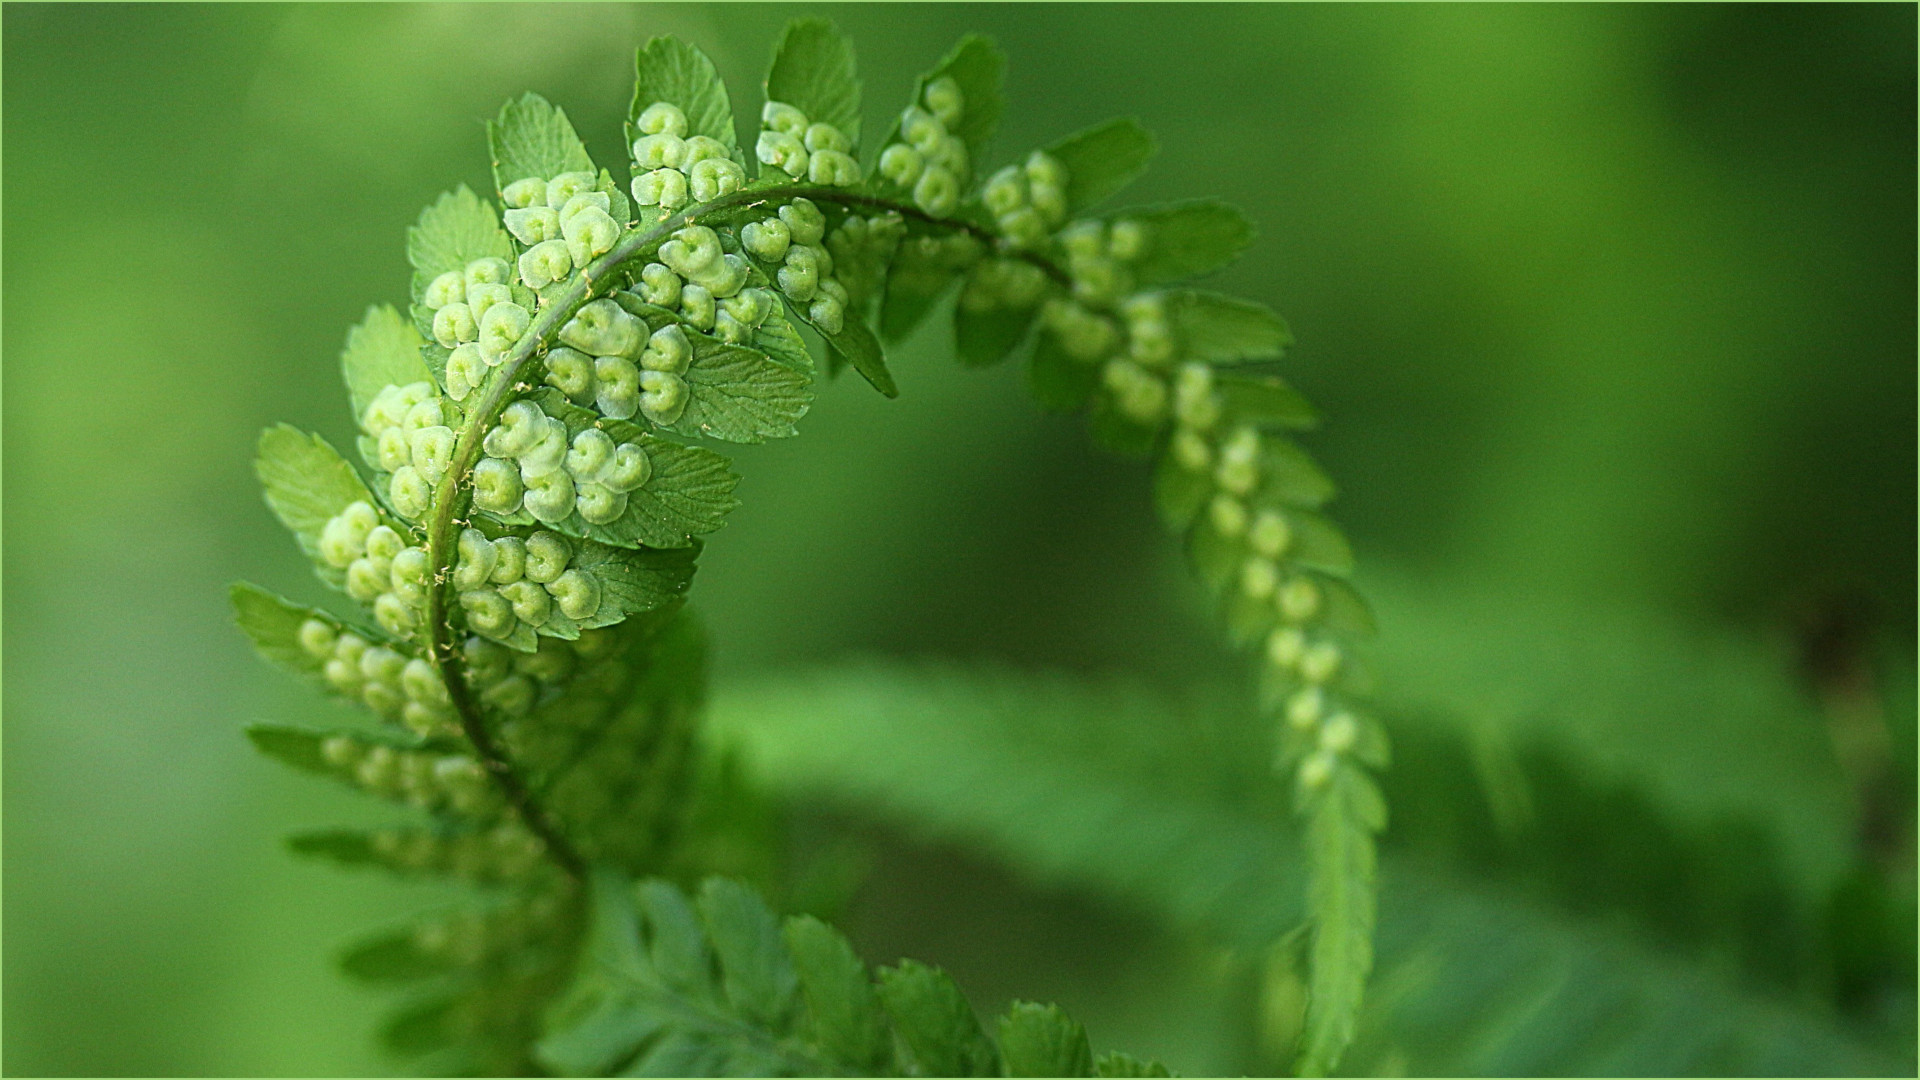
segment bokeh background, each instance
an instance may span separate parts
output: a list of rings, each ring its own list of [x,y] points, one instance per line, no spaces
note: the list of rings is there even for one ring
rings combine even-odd
[[[373,819],[380,811],[254,756],[239,732],[252,719],[325,721],[330,709],[255,659],[227,620],[225,585],[242,576],[315,600],[321,590],[259,500],[248,464],[258,429],[283,418],[343,443],[351,429],[334,362],[347,325],[404,290],[403,229],[440,190],[487,179],[482,119],[529,87],[566,106],[597,158],[616,162],[636,43],[673,32],[709,51],[748,114],[775,34],[792,14],[826,9],[857,41],[872,125],[962,31],[989,32],[1010,54],[1006,154],[1118,113],[1138,116],[1163,143],[1132,199],[1219,195],[1245,208],[1262,233],[1219,284],[1282,310],[1299,338],[1287,371],[1330,420],[1309,442],[1344,488],[1337,506],[1381,610],[1380,667],[1401,756],[1391,850],[1432,851],[1526,883],[1568,912],[1598,905],[1616,871],[1657,883],[1619,902],[1679,956],[1718,949],[1713,927],[1660,927],[1664,882],[1693,874],[1693,835],[1737,836],[1712,854],[1779,879],[1817,956],[1775,955],[1756,992],[1813,1002],[1867,1042],[1911,1052],[1915,566],[1915,10],[1908,5],[1353,6],[8,6],[4,7],[5,1071],[9,1074],[347,1074],[389,1071],[367,1036],[383,1003],[335,974],[328,950],[432,893],[293,859],[277,841],[290,827]],[[714,635],[720,699],[852,655],[992,660],[1025,669],[1131,675],[1172,690],[1237,673],[1152,513],[1144,469],[1088,450],[1079,423],[1033,410],[1014,370],[959,371],[936,331],[896,355],[903,398],[886,403],[853,379],[826,388],[797,441],[739,452],[746,505],[712,544],[694,593]],[[1194,946],[1118,898],[1044,877],[870,809],[791,796],[797,846],[853,843],[870,874],[843,917],[871,961],[913,954],[947,964],[988,1007],[1014,994],[1058,999],[1088,1019],[1097,1046],[1129,1046],[1201,1073],[1262,1068],[1240,1021],[1247,959]],[[1590,789],[1600,824],[1574,838],[1593,858],[1546,869],[1475,833],[1430,794],[1464,745],[1460,800],[1548,823],[1563,792]],[[1534,785],[1500,787],[1519,761]]]

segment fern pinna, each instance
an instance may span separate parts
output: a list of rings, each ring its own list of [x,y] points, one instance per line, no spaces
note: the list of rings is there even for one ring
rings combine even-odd
[[[806,917],[780,923],[744,885],[713,877],[691,899],[664,878],[698,876],[699,852],[683,836],[695,786],[704,643],[684,605],[701,543],[737,504],[730,461],[706,444],[786,438],[809,407],[817,372],[801,328],[820,340],[829,375],[848,365],[888,397],[897,393],[879,341],[905,336],[952,293],[957,355],[969,366],[1020,358],[1043,407],[1086,412],[1100,444],[1154,461],[1157,503],[1220,604],[1231,637],[1257,653],[1281,771],[1295,789],[1311,871],[1310,999],[1297,1068],[1330,1070],[1349,1041],[1371,957],[1375,837],[1386,810],[1368,770],[1385,766],[1385,736],[1357,703],[1363,680],[1350,646],[1370,629],[1342,536],[1319,512],[1333,485],[1285,432],[1313,424],[1311,408],[1267,367],[1290,341],[1284,322],[1262,305],[1181,285],[1234,259],[1252,235],[1238,211],[1211,200],[1096,213],[1149,162],[1155,141],[1130,120],[1096,125],[989,172],[988,142],[1001,112],[1002,55],[985,39],[969,36],[915,85],[910,103],[866,155],[851,43],[826,21],[800,20],[778,42],[750,152],[739,143],[727,91],[701,51],[666,37],[638,50],[627,185],[593,163],[562,111],[532,93],[505,105],[488,129],[497,203],[461,187],[428,206],[406,238],[413,273],[408,310],[376,306],[349,335],[342,361],[367,477],[322,440],[281,425],[262,435],[257,467],[268,501],[327,582],[361,605],[347,620],[242,584],[233,596],[240,623],[265,656],[378,715],[380,726],[325,732],[262,725],[251,736],[269,754],[427,813],[412,827],[300,835],[296,849],[409,874],[454,876],[482,889],[477,903],[368,940],[345,958],[354,974],[424,987],[387,1028],[388,1042],[444,1071],[681,1074],[1150,1075],[1159,1069],[1119,1054],[1093,1058],[1081,1028],[1054,1008],[1017,1004],[989,1038],[951,979],[911,961],[871,976],[836,932]]]

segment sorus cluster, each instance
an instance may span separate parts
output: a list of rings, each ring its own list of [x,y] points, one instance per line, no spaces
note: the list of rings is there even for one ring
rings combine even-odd
[[[937,219],[949,216],[956,208],[971,171],[965,141],[951,132],[965,116],[964,94],[955,79],[944,76],[929,82],[922,93],[922,105],[910,105],[900,117],[899,140],[886,147],[878,162],[882,176],[911,191],[915,206]]]
[[[1338,755],[1351,751],[1362,733],[1358,719],[1335,705],[1330,689],[1345,659],[1337,641],[1308,635],[1327,604],[1322,587],[1309,576],[1287,569],[1295,532],[1282,509],[1257,506],[1265,450],[1261,433],[1251,425],[1223,430],[1224,405],[1210,364],[1179,361],[1179,346],[1163,293],[1136,290],[1132,266],[1148,253],[1153,238],[1145,223],[1123,219],[1110,223],[1094,220],[1077,221],[1058,233],[1071,284],[1071,296],[1046,299],[1040,323],[1071,359],[1100,365],[1101,381],[1116,412],[1153,429],[1173,419],[1169,452],[1180,468],[1208,476],[1215,492],[1207,508],[1210,525],[1219,535],[1243,543],[1247,552],[1235,585],[1249,601],[1272,604],[1277,623],[1266,643],[1265,660],[1294,689],[1284,704],[1285,721],[1297,735],[1311,736],[1314,748],[1300,765],[1300,782],[1311,789],[1327,781]],[[1012,304],[1045,289],[1024,279],[1023,262],[986,260],[972,274],[962,305]],[[1009,188],[1018,183],[1003,170]]]
[[[521,626],[535,632],[548,623],[556,609],[569,619],[584,621],[592,618],[599,610],[603,591],[599,579],[588,569],[568,566],[573,556],[573,544],[559,534],[541,530],[524,538],[508,534],[491,540],[477,529],[467,528],[461,533],[453,579],[468,626],[477,635],[498,641],[512,638]]]
[[[810,121],[804,112],[793,105],[769,100],[763,107],[761,116],[763,128],[756,142],[756,156],[761,163],[781,170],[794,179],[805,179],[817,185],[848,187],[861,183],[861,169],[851,153],[853,146],[849,136],[830,124]]]
[[[826,230],[825,216],[811,200],[796,198],[768,217],[745,224],[740,230],[741,245],[758,260],[777,267],[773,275],[775,284],[788,299],[803,307],[810,322],[829,334],[841,333],[850,296],[845,286],[833,276],[836,261],[823,242]]]
[[[999,308],[1028,309],[1040,301],[1045,294],[1048,283],[1045,273],[1037,266],[1023,259],[996,256],[978,262],[967,276],[958,301],[962,310],[977,313]]]
[[[430,566],[425,548],[411,545],[398,531],[380,521],[380,515],[371,504],[361,499],[346,506],[323,526],[317,550],[325,564],[345,572],[345,589],[353,598],[369,606],[381,628],[399,639],[413,636],[425,614]]]
[[[514,301],[510,283],[511,269],[504,258],[486,257],[471,261],[463,270],[448,271],[431,280],[421,294],[421,306],[430,312],[432,337],[459,358],[459,377],[477,385],[487,367],[499,365],[530,324],[531,317],[526,308]]]
[[[642,299],[658,307],[675,310],[688,325],[733,344],[746,344],[774,309],[777,301],[768,289],[747,286],[751,271],[745,258],[723,250],[721,238],[713,229],[698,225],[681,228],[659,247],[658,260],[643,267],[637,290]],[[644,334],[644,324],[634,328]]]
[[[993,215],[998,231],[1017,249],[1038,249],[1066,220],[1068,171],[1061,162],[1041,150],[1030,153],[1026,163],[1006,166],[988,179],[982,191],[983,202]]]
[[[1146,225],[1126,219],[1109,224],[1091,219],[1072,224],[1059,234],[1060,246],[1067,256],[1072,297],[1051,297],[1042,308],[1041,321],[1067,355],[1084,363],[1102,363],[1101,377],[1119,412],[1143,424],[1156,427],[1164,418],[1169,396],[1165,372],[1178,352],[1161,293],[1133,293],[1133,275],[1127,265],[1145,255],[1150,239]]]
[[[1285,721],[1296,734],[1313,736],[1314,748],[1300,766],[1299,782],[1311,789],[1327,781],[1337,756],[1352,750],[1361,732],[1353,714],[1337,707],[1330,688],[1346,659],[1339,644],[1330,638],[1314,638],[1308,633],[1327,607],[1324,589],[1308,575],[1287,570],[1287,557],[1294,547],[1294,529],[1281,509],[1254,505],[1262,484],[1263,437],[1252,425],[1220,430],[1221,405],[1210,366],[1193,363],[1182,365],[1175,380],[1175,430],[1169,450],[1180,468],[1209,475],[1216,490],[1206,509],[1210,527],[1222,536],[1243,541],[1247,551],[1235,586],[1251,601],[1272,604],[1277,620],[1265,643],[1265,660],[1273,671],[1297,687],[1283,705]]]
[[[448,873],[471,880],[486,881],[522,879],[542,867],[545,846],[537,837],[515,821],[503,821],[488,829],[451,833],[439,833],[424,829],[384,829],[371,832],[368,843],[373,853],[395,868],[421,873]]]
[[[483,456],[472,471],[473,503],[478,510],[508,516],[522,509],[538,521],[548,524],[560,523],[576,512],[590,524],[607,524],[619,519],[628,509],[629,493],[642,487],[652,475],[652,465],[645,448],[635,441],[617,443],[602,430],[590,427],[569,439],[567,425],[530,400],[512,402],[482,441]],[[565,359],[575,371],[582,366],[577,355]],[[603,397],[609,392],[604,382],[598,387]]]
[[[848,306],[857,308],[881,292],[889,269],[905,232],[905,223],[898,213],[887,212],[869,217],[849,213],[825,238],[825,245],[831,256],[835,277],[844,287],[849,297]]]
[[[1142,423],[1156,427],[1165,416],[1169,398],[1167,375],[1177,349],[1162,293],[1136,293],[1118,305],[1124,354],[1109,358],[1102,367],[1102,380],[1121,412]],[[1181,371],[1209,371],[1206,365],[1194,365]],[[1196,408],[1205,409],[1204,397]]]
[[[668,102],[654,102],[641,112],[634,125],[642,134],[630,145],[635,173],[630,187],[638,206],[657,206],[669,213],[691,203],[703,203],[740,189],[746,182],[744,167],[732,158],[725,144],[706,136],[688,136],[689,122],[684,112]]]
[[[915,287],[921,292],[939,291],[956,271],[964,271],[979,265],[986,250],[985,245],[971,233],[956,231],[943,236],[924,234],[906,239],[899,245],[895,265],[890,268],[890,280],[899,280],[907,287]]]
[[[593,172],[567,172],[551,179],[527,178],[509,183],[502,192],[505,228],[527,249],[518,258],[519,277],[526,286],[535,290],[568,277],[573,271],[614,247],[623,226],[612,217],[610,194],[598,190]],[[486,336],[481,338],[483,359],[489,356]],[[517,332],[500,352],[519,339]]]
[[[315,617],[304,622],[299,629],[299,644],[305,653],[321,663],[325,680],[334,690],[351,699],[360,700],[382,718],[403,723],[414,732],[424,735],[448,732],[455,724],[453,711],[438,671],[426,660],[406,655]]]
[[[420,923],[414,928],[414,945],[420,952],[457,966],[475,966],[492,957],[515,951],[552,933],[559,910],[559,900],[551,894],[542,894],[523,901],[504,905],[489,910],[468,908],[458,909]]]
[[[571,684],[583,661],[595,659],[611,649],[610,630],[581,630],[579,639],[571,641],[540,637],[535,651],[521,651],[472,634],[463,641],[461,653],[469,685],[473,687],[483,704],[505,715],[509,722],[532,715],[535,708],[561,686]]]
[[[327,737],[320,747],[323,760],[364,789],[387,798],[404,801],[427,811],[450,810],[470,817],[487,817],[498,813],[502,806],[499,796],[480,763],[470,756],[423,749],[401,748],[348,735]]]
[[[433,383],[423,381],[402,386],[389,385],[373,398],[361,417],[360,426],[366,437],[361,446],[378,468],[390,474],[387,483],[389,505],[404,518],[417,521],[424,516],[439,485],[447,479],[457,439],[454,427],[464,419],[458,406],[442,397]]]
[[[425,658],[407,654],[315,617],[301,624],[297,635],[301,650],[320,663],[324,679],[338,694],[363,703],[383,719],[398,722],[422,737],[453,735],[460,729],[439,670]],[[583,630],[577,642],[542,637],[536,651],[522,652],[475,635],[468,637],[461,648],[470,686],[485,705],[511,718],[528,716],[545,696],[572,679],[582,659],[603,654],[612,643],[605,630]],[[478,548],[463,544],[462,553]]]

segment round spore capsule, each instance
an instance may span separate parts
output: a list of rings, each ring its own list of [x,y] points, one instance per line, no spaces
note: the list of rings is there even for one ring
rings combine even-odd
[[[524,576],[527,556],[525,542],[522,538],[511,535],[498,537],[494,542],[496,557],[494,568],[489,580],[495,584],[509,584],[521,580]]]
[[[601,598],[601,588],[597,578],[583,570],[571,569],[561,574],[557,579],[547,585],[547,591],[553,595],[564,614],[573,619],[580,620],[591,618],[598,610]]]
[[[664,134],[683,138],[688,130],[688,119],[680,108],[670,103],[662,101],[652,103],[642,112],[635,122],[638,129],[647,134]]]
[[[572,549],[565,539],[551,532],[539,531],[531,535],[525,542],[526,553],[525,576],[527,580],[543,584],[556,580],[565,569],[571,558]]]
[[[582,519],[591,524],[606,525],[618,520],[626,511],[629,496],[592,481],[584,481],[576,484],[576,509]]]
[[[630,492],[643,486],[651,476],[652,464],[646,451],[639,443],[623,443],[615,448],[611,458],[596,477],[596,481],[615,491]]]
[[[526,488],[523,504],[528,513],[541,522],[551,524],[565,520],[574,510],[575,491],[572,477],[562,469],[556,470],[533,477],[524,477]]]
[[[524,489],[519,467],[511,461],[496,457],[486,457],[475,466],[472,475],[474,505],[481,510],[502,515],[512,514],[520,508]]]
[[[298,641],[303,651],[317,659],[326,659],[332,656],[337,635],[332,625],[319,619],[308,619],[301,624],[298,633]]]
[[[596,359],[594,363],[596,381],[595,404],[601,413],[611,419],[628,419],[638,411],[640,398],[640,369],[632,362],[619,356],[604,356]]]
[[[521,580],[498,587],[498,593],[509,602],[516,618],[533,626],[538,627],[545,624],[550,616],[553,600],[546,589],[530,581]]]

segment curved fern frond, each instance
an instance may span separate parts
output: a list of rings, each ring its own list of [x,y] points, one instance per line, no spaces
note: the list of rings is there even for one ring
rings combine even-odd
[[[1005,59],[987,39],[971,35],[917,82],[867,167],[861,156],[861,91],[850,41],[825,20],[798,20],[777,43],[759,123],[745,143],[714,65],[694,47],[658,38],[638,50],[624,185],[592,158],[562,109],[531,92],[506,103],[486,128],[494,191],[456,188],[422,211],[405,244],[412,271],[405,309],[375,306],[349,335],[342,359],[365,475],[321,440],[282,426],[263,435],[257,466],[269,503],[328,582],[362,607],[347,621],[241,587],[235,608],[263,654],[376,713],[382,729],[325,733],[257,728],[255,742],[275,756],[427,812],[431,821],[398,831],[305,838],[304,850],[405,873],[446,873],[508,889],[515,934],[448,932],[478,950],[451,968],[394,937],[353,955],[356,972],[458,981],[398,1020],[389,1041],[408,1048],[472,1048],[487,1068],[524,1066],[538,1008],[565,981],[587,881],[602,871],[641,875],[688,864],[674,851],[704,676],[699,635],[681,607],[701,544],[735,510],[737,475],[712,445],[791,437],[812,403],[816,369],[800,330],[820,339],[828,373],[849,365],[887,396],[899,393],[881,345],[954,289],[956,352],[969,365],[1022,357],[1044,406],[1087,411],[1098,442],[1155,461],[1163,507],[1219,601],[1230,635],[1264,657],[1264,701],[1309,837],[1315,980],[1302,1068],[1330,1069],[1350,1036],[1371,956],[1373,843],[1385,813],[1369,770],[1384,765],[1384,737],[1362,708],[1354,643],[1370,626],[1365,607],[1343,582],[1352,553],[1320,511],[1332,487],[1284,432],[1312,424],[1312,410],[1261,363],[1280,357],[1288,330],[1267,308],[1187,286],[1237,257],[1253,236],[1240,212],[1213,200],[1095,212],[1144,168],[1155,143],[1130,120],[1096,126],[991,169]],[[919,1070],[1094,1069],[1054,1012],[1016,1012],[1000,1044],[958,1035],[961,999],[920,975],[883,976],[880,993]],[[1266,907],[1293,912],[1293,897],[1268,896]],[[530,850],[554,872],[525,873]]]

